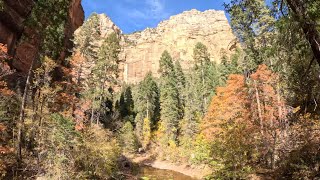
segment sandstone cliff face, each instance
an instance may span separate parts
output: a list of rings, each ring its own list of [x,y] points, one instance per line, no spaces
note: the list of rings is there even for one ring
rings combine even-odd
[[[130,83],[136,83],[142,80],[150,70],[154,76],[158,77],[159,60],[164,50],[168,50],[174,60],[180,60],[183,69],[188,69],[193,66],[193,49],[198,41],[205,44],[208,48],[212,61],[220,62],[222,55],[230,56],[235,51],[235,47],[237,47],[237,41],[231,29],[227,19],[223,11],[210,10],[202,12],[196,10],[192,10],[170,17],[170,19],[162,22],[155,28],[148,28],[141,32],[125,35],[125,44],[123,48],[122,57],[124,59],[123,70],[123,81]]]
[[[158,69],[160,57],[164,50],[168,50],[175,60],[180,60],[182,67],[186,70],[193,67],[193,50],[197,42],[200,42],[206,45],[211,56],[211,60],[219,63],[223,55],[229,56],[235,52],[236,47],[238,47],[238,42],[231,29],[227,19],[223,11],[210,10],[202,12],[196,10],[192,10],[170,17],[170,19],[162,22],[155,28],[148,28],[143,31],[125,35],[121,34],[121,30],[104,14],[98,15],[100,23],[100,27],[92,30],[97,31],[102,35],[94,43],[101,43],[103,39],[112,32],[116,32],[121,40],[122,50],[120,56],[121,61],[119,66],[120,70],[119,79],[126,82],[135,84],[141,81],[150,70],[155,77],[159,77]],[[94,60],[87,60],[83,68],[82,78],[87,79],[95,62]],[[76,31],[75,36],[81,32],[81,27]]]
[[[0,13],[0,43],[7,44],[10,55],[14,57],[12,65],[17,71],[23,73],[21,74],[26,74],[30,67],[33,59],[36,58],[40,44],[39,38],[34,30],[30,27],[25,27],[25,22],[28,18],[31,11],[34,6],[35,0],[21,0],[17,1],[9,0],[4,0],[4,11]],[[84,19],[84,12],[81,5],[81,0],[71,0],[70,4],[67,23],[65,29],[65,33],[64,50],[61,54],[60,59],[64,59],[67,54],[68,54],[68,50],[72,48],[73,44],[70,40],[72,37],[75,30],[83,23]],[[22,34],[28,37],[28,41],[23,41],[17,45],[17,42],[20,38]]]
[[[0,12],[0,42],[4,44],[7,44],[9,52],[12,56],[16,42],[20,37],[23,31],[24,25],[23,23],[26,19],[31,11],[34,4],[34,0],[24,0],[16,1],[8,0],[4,0],[4,7],[5,5],[4,11]]]

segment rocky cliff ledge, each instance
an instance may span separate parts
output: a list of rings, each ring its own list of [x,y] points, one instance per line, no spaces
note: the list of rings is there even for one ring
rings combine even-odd
[[[10,55],[14,57],[12,64],[13,68],[25,75],[31,64],[33,58],[35,58],[38,53],[39,45],[40,47],[39,40],[35,32],[31,27],[25,27],[25,23],[29,16],[35,4],[36,0],[1,0],[4,4],[4,8],[2,12],[0,9],[0,43],[7,44]],[[65,57],[73,45],[71,39],[75,30],[80,26],[81,26],[84,20],[84,12],[81,5],[81,0],[70,0],[70,4],[69,9],[67,23],[65,29],[65,38],[63,52],[61,52],[61,60]],[[23,34],[28,37],[29,40],[17,43]]]
[[[162,22],[155,28],[148,28],[142,31],[127,35],[124,35],[125,43],[122,54],[124,60],[123,69],[123,77],[125,82],[132,83],[137,83],[143,79],[147,72],[151,71],[155,76],[159,76],[158,72],[159,66],[159,60],[163,51],[167,49],[175,60],[180,60],[181,64],[184,69],[188,69],[192,66],[193,54],[193,49],[198,41],[207,46],[211,56],[211,60],[219,63],[223,55],[230,56],[238,45],[236,38],[232,31],[227,19],[223,11],[208,10],[203,12],[196,10],[190,10],[174,16],[170,17],[170,19]]]

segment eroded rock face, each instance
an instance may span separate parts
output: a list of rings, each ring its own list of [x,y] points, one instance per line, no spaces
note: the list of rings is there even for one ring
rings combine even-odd
[[[9,54],[14,57],[12,62],[12,66],[19,72],[23,74],[27,73],[30,67],[33,60],[37,56],[39,49],[40,44],[40,40],[35,31],[30,27],[25,27],[25,22],[29,17],[35,2],[34,0],[4,0],[4,11],[0,12],[0,43],[7,44],[8,48]],[[83,9],[81,5],[81,0],[71,0],[69,9],[68,18],[65,29],[65,36],[64,49],[61,53],[60,60],[63,60],[73,46],[71,39],[75,30],[80,26],[81,26],[84,20],[84,13]],[[18,44],[17,43],[23,33],[27,37],[28,40],[23,41]]]
[[[162,22],[155,28],[148,28],[143,31],[125,35],[121,34],[121,30],[112,22],[110,18],[103,14],[98,15],[100,23],[100,28],[92,29],[102,35],[94,43],[101,43],[106,36],[113,32],[117,33],[121,41],[122,51],[120,55],[120,60],[119,69],[120,67],[119,79],[128,83],[137,83],[141,81],[150,70],[155,77],[159,77],[158,71],[160,58],[164,50],[168,50],[174,60],[180,60],[182,68],[186,70],[194,66],[193,59],[193,50],[197,42],[200,42],[206,45],[211,56],[211,60],[219,63],[223,55],[229,56],[235,52],[238,42],[231,29],[227,19],[223,11],[210,10],[202,12],[196,10],[192,10],[170,17],[170,19]],[[86,79],[95,63],[95,60],[86,60],[81,78]],[[81,27],[74,34],[81,32]]]
[[[81,4],[81,0],[72,0],[69,10],[69,17],[66,25],[65,32],[65,50],[66,51],[62,52],[60,59],[63,60],[66,56],[71,55],[71,51],[70,51],[73,47],[73,43],[71,40],[73,37],[74,32],[83,24],[84,20],[84,12]]]
[[[170,19],[162,22],[155,28],[148,28],[141,32],[125,35],[125,44],[123,48],[122,56],[125,61],[123,65],[123,81],[130,83],[136,83],[142,80],[150,70],[154,76],[158,77],[159,61],[164,50],[168,50],[174,60],[180,60],[183,69],[188,69],[193,66],[193,49],[198,41],[207,46],[211,56],[211,60],[219,63],[223,55],[229,56],[234,52],[238,42],[231,29],[227,19],[223,11],[208,10],[203,12],[195,10],[190,10],[174,16],[170,17]]]
[[[8,0],[4,0],[4,7],[5,7],[4,11],[0,11],[0,42],[4,44],[7,44],[8,48],[9,54],[13,54],[16,42],[20,37],[23,31],[24,26],[24,22],[27,18],[32,9],[34,2],[33,0],[22,0],[16,1]]]

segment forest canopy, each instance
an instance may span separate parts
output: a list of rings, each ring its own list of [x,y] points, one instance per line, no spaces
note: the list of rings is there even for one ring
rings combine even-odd
[[[29,18],[25,23],[26,27],[35,29],[39,38],[40,50],[20,82],[15,84],[10,78],[12,74],[17,73],[12,67],[13,57],[9,56],[7,46],[0,43],[0,177],[6,179],[24,179],[36,177],[46,179],[124,179],[133,177],[135,167],[131,161],[134,157],[149,156],[157,160],[191,166],[208,167],[207,179],[248,179],[256,177],[274,179],[320,179],[320,10],[320,0],[233,0],[225,5],[225,10],[230,16],[231,27],[240,44],[230,56],[224,56],[218,61],[214,61],[208,50],[210,46],[198,41],[193,48],[190,68],[183,67],[182,61],[168,50],[163,51],[159,60],[158,76],[149,71],[139,83],[126,83],[120,78],[123,65],[121,53],[124,39],[120,32],[103,33],[100,15],[94,13],[83,24],[80,31],[75,32],[73,40],[74,46],[69,57],[62,60],[60,54],[62,47],[69,1],[46,1],[40,0],[35,2]],[[3,1],[0,1],[0,11],[4,10]],[[23,34],[21,41],[31,38]],[[45,23],[43,16],[47,18]]]

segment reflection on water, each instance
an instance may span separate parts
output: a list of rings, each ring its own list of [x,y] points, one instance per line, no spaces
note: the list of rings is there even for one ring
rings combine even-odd
[[[197,180],[195,179],[180,173],[174,171],[168,170],[157,169],[152,167],[146,166],[142,166],[139,173],[139,178],[145,180]]]

